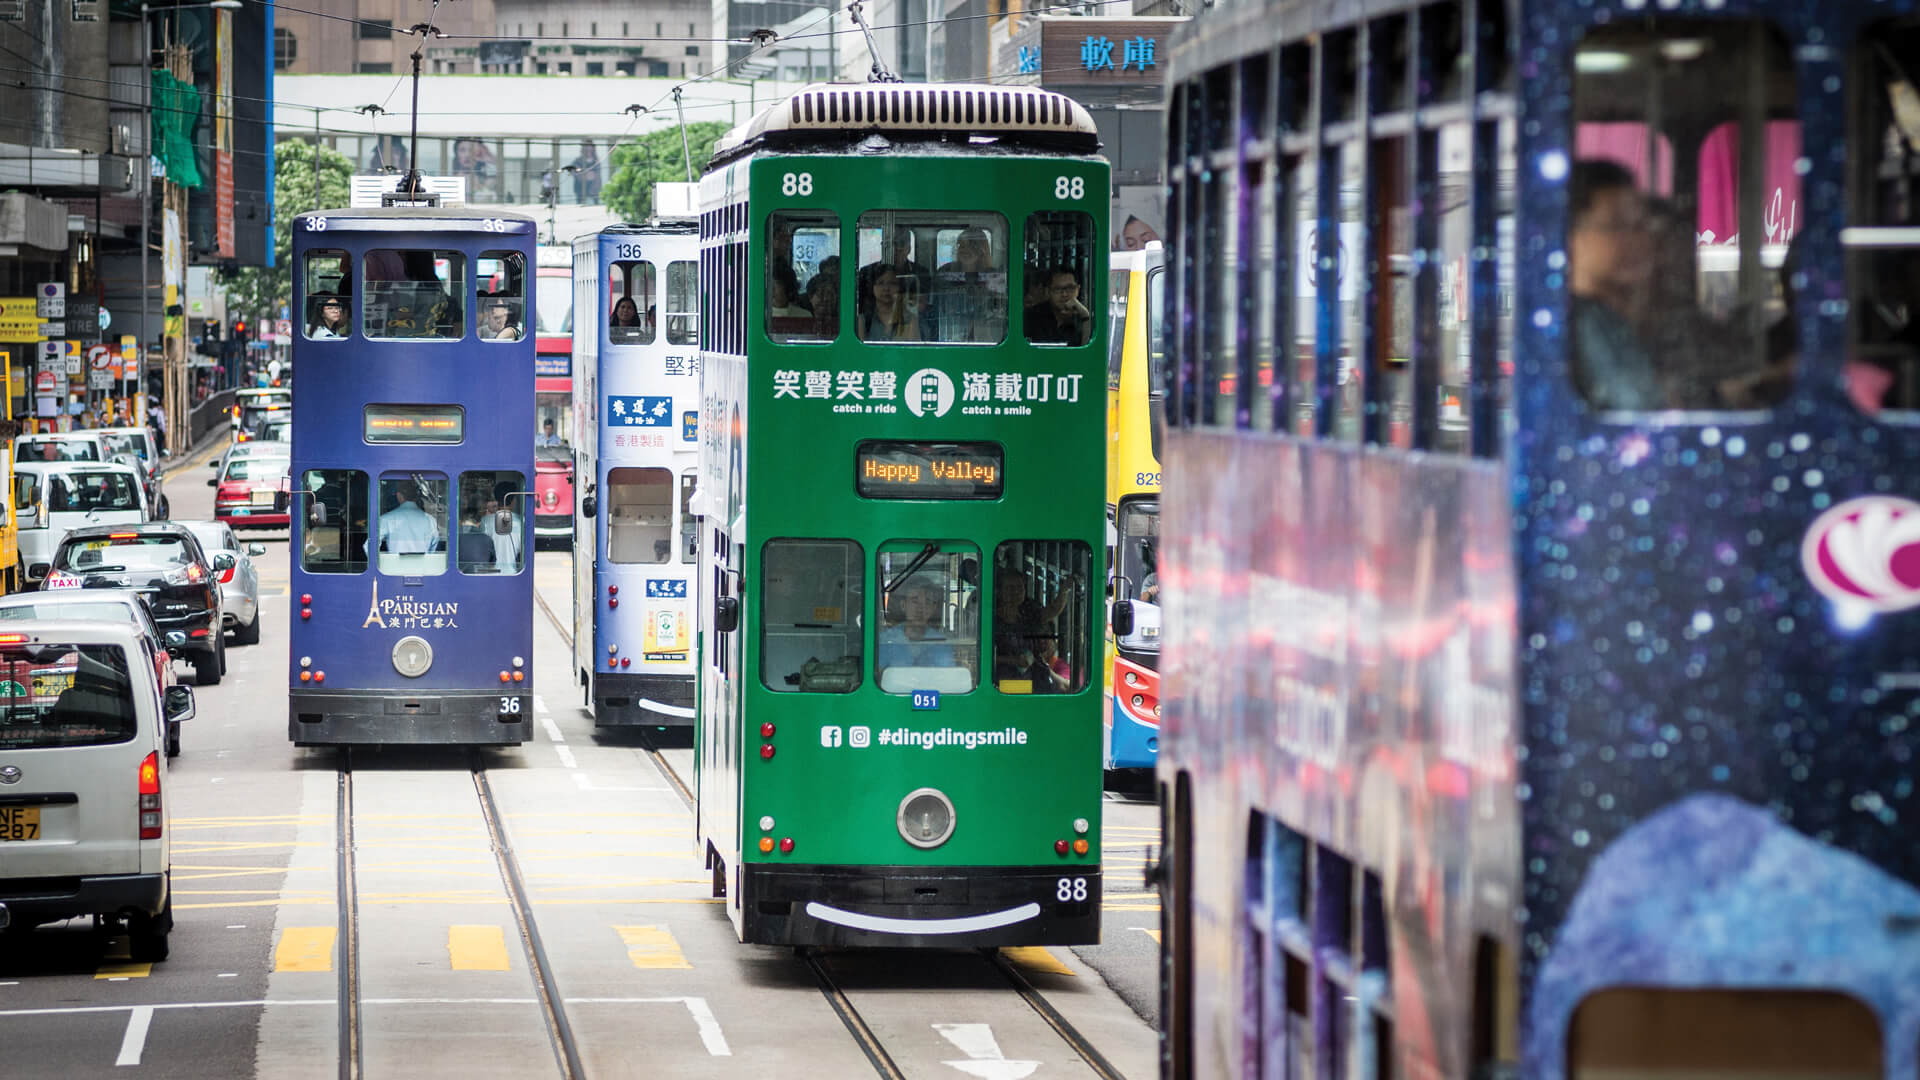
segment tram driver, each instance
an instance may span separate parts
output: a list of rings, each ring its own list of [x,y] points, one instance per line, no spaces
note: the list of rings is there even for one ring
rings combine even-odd
[[[945,668],[964,669],[959,641],[951,637],[941,623],[941,588],[936,582],[924,577],[912,577],[893,592],[889,605],[899,604],[898,622],[881,630],[877,640],[876,671],[885,687],[884,672],[890,668]]]
[[[439,549],[442,541],[438,527],[432,516],[420,507],[420,494],[417,483],[411,479],[403,479],[394,484],[396,506],[379,514],[378,537],[380,550],[387,553],[404,555],[423,554]]]

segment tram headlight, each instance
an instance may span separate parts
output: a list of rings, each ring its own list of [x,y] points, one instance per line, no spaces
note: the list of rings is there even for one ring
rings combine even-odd
[[[432,666],[433,652],[431,645],[424,639],[416,635],[410,635],[401,639],[392,649],[392,663],[396,670],[405,677],[414,678],[421,676]]]
[[[957,821],[951,800],[936,788],[922,788],[911,793],[902,800],[897,815],[897,824],[900,834],[910,844],[921,849],[931,849],[943,844],[953,833]]]

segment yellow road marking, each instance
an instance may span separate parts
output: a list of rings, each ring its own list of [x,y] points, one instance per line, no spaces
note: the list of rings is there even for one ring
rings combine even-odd
[[[95,980],[121,978],[144,978],[150,976],[152,963],[128,963],[106,963],[99,968],[94,976]]]
[[[1044,946],[1003,947],[1000,953],[1016,965],[1031,971],[1057,975],[1076,976],[1075,972],[1068,967]]]
[[[614,926],[627,948],[628,955],[633,967],[643,969],[692,969],[667,927],[651,925]]]
[[[1161,943],[1161,931],[1157,929],[1139,927],[1135,927],[1134,930],[1150,935],[1156,943]]]
[[[1103,904],[1103,911],[1161,911],[1160,905],[1156,904]]]
[[[337,926],[297,926],[284,929],[275,952],[274,972],[327,972],[332,970],[333,956]]]
[[[503,927],[496,925],[454,925],[449,927],[447,946],[453,970],[508,971],[510,967]]]

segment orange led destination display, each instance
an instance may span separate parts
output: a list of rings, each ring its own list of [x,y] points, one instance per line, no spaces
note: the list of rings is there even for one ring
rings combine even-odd
[[[856,449],[856,490],[862,497],[880,499],[992,499],[1001,496],[1004,481],[1003,450],[997,443],[888,441],[864,441]]]
[[[396,405],[372,404],[363,408],[364,440],[371,443],[457,444],[464,440],[464,409],[456,405]]]

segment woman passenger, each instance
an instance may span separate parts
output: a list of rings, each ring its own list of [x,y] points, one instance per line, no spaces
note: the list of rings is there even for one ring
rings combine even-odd
[[[919,307],[917,294],[916,280],[909,275],[904,277],[891,264],[877,264],[867,270],[872,294],[869,314],[863,317],[860,337],[863,341],[878,342],[919,341],[920,337],[918,321]]]

